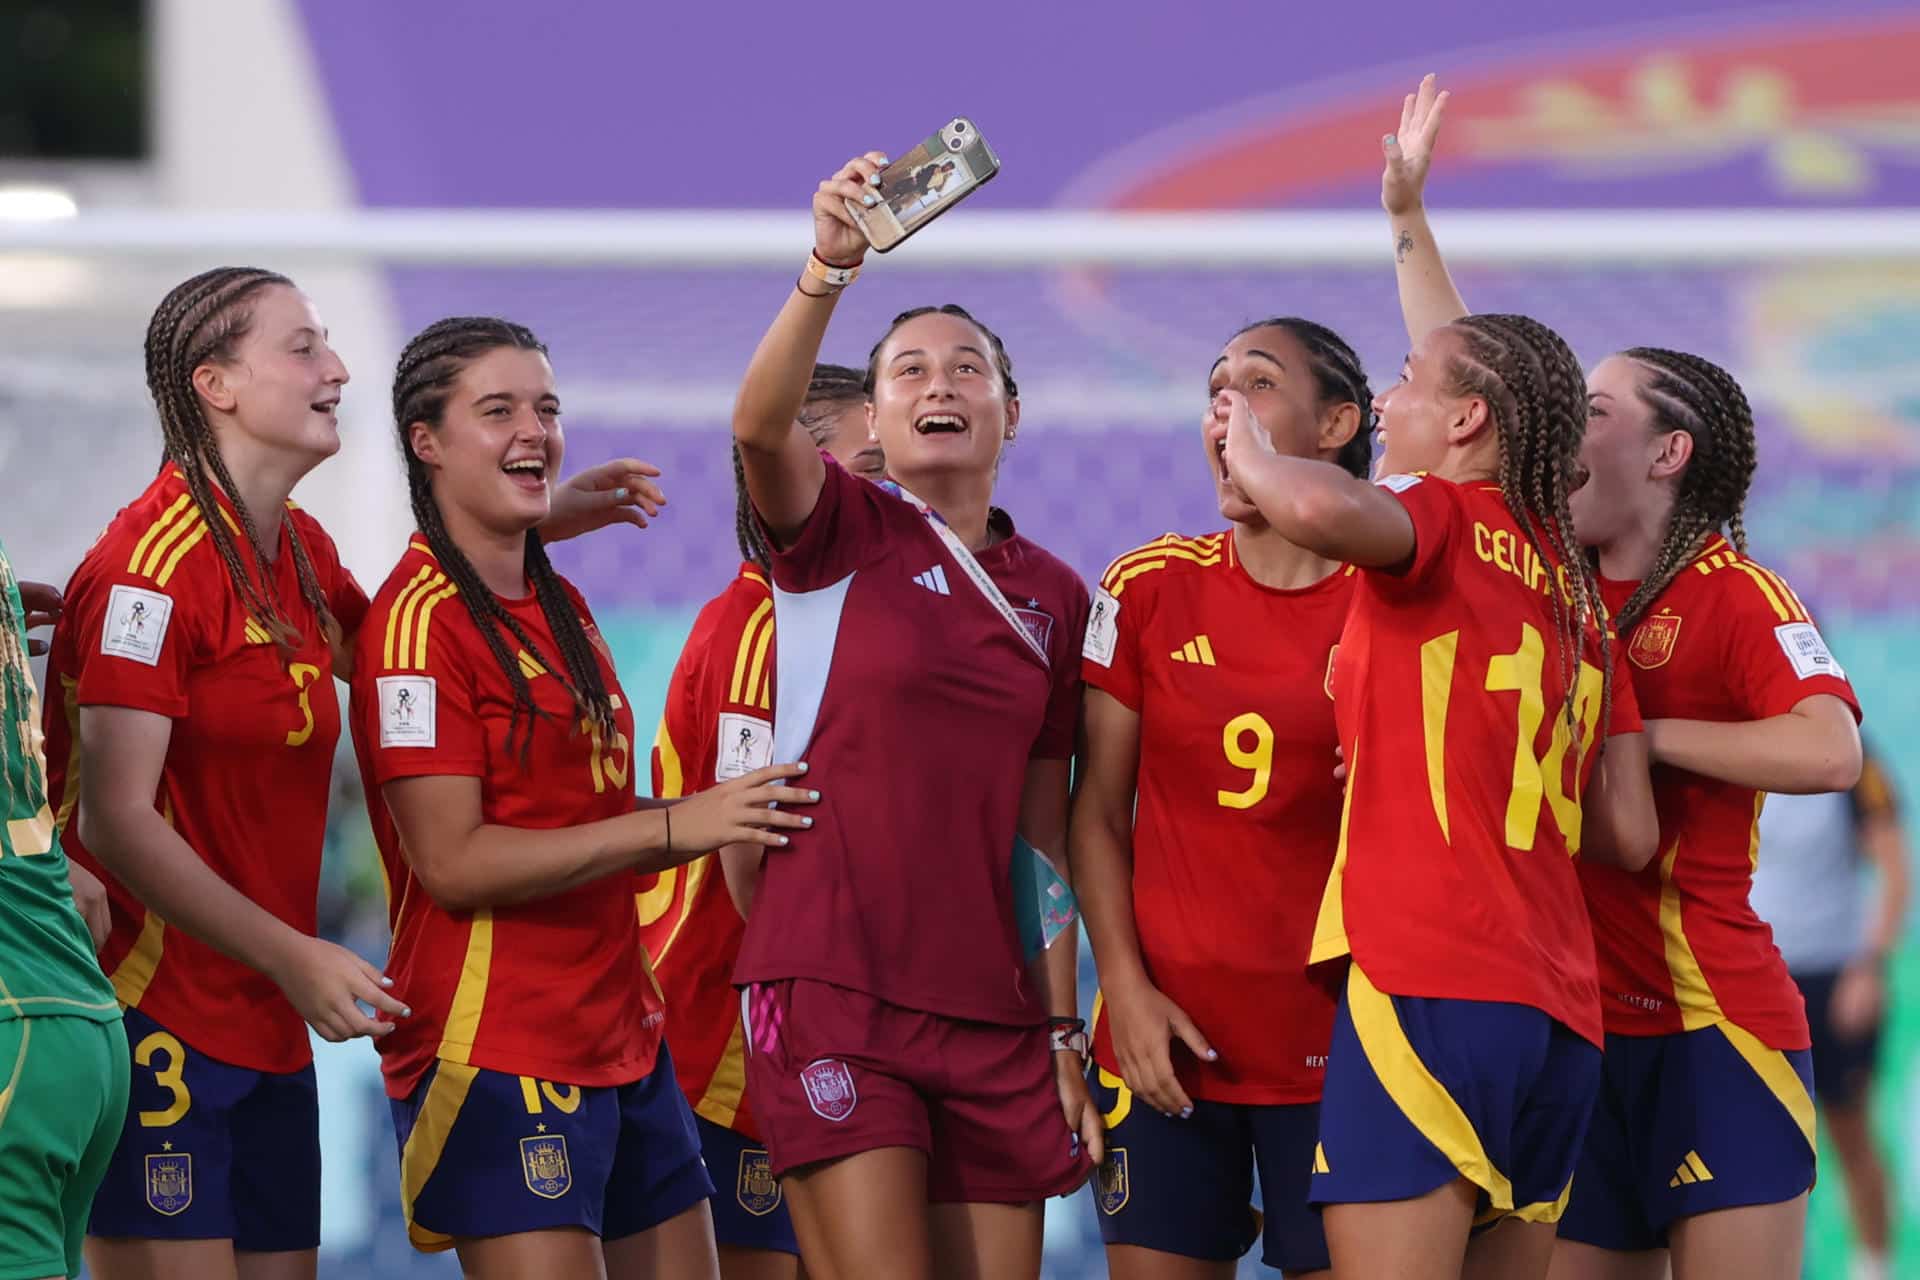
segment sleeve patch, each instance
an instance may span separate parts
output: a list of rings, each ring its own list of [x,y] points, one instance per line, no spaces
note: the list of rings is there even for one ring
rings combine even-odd
[[[1844,680],[1844,672],[1834,658],[1817,629],[1811,622],[1786,623],[1775,628],[1776,637],[1799,678],[1804,679],[1825,675]]]
[[[435,677],[420,675],[390,675],[377,678],[380,721],[380,747],[385,748],[432,748],[436,746],[437,683]]]
[[[739,713],[726,712],[719,715],[715,768],[715,781],[724,781],[750,773],[772,764],[773,728],[771,722],[765,719]]]
[[[1375,482],[1379,487],[1383,487],[1396,494],[1404,492],[1419,484],[1423,477],[1415,474],[1402,473],[1383,477]]]
[[[167,594],[121,584],[111,588],[101,643],[102,654],[126,658],[153,667],[158,665],[174,603]]]
[[[1117,643],[1117,619],[1121,603],[1102,587],[1095,594],[1091,607],[1083,648],[1083,657],[1104,667],[1111,667]]]

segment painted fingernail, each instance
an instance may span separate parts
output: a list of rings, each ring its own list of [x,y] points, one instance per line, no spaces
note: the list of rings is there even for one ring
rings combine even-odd
[[[806,763],[802,761],[799,765],[800,772],[804,772],[808,770],[810,766]]]
[[[1181,1111],[1180,1115],[1182,1119],[1190,1118],[1193,1113],[1193,1108],[1190,1105]]]
[[[390,988],[393,984],[393,978],[386,976],[382,976],[380,980],[380,985],[384,988]]]
[[[1383,143],[1388,144],[1394,143],[1396,139],[1394,134],[1388,134],[1383,136]]]
[[[818,801],[820,798],[820,793],[816,790],[812,790],[808,792],[810,801]],[[808,822],[812,822],[810,818]]]
[[[814,821],[812,817],[809,816],[802,819],[803,826],[809,828],[813,825]]]
[[[778,839],[778,843],[783,846],[790,844],[790,838],[782,834]]]
[[[403,1007],[400,1014],[404,1017],[412,1017],[412,1011],[410,1007]]]
[[[619,487],[614,490],[614,495],[617,500],[623,500],[629,497],[629,490],[623,487]]]
[[[1207,1059],[1210,1061],[1217,1061],[1219,1057],[1217,1050],[1210,1049],[1207,1054]]]
[[[861,198],[865,206],[871,207],[877,204],[877,198],[874,194],[868,193]]]

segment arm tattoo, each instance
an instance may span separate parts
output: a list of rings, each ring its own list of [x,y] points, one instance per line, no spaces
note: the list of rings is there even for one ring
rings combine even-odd
[[[1414,247],[1414,241],[1409,231],[1402,231],[1397,239],[1395,249],[1396,262],[1403,262],[1412,251]]]

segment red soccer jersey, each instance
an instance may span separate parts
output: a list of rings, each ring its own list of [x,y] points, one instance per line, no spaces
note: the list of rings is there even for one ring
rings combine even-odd
[[[1080,690],[1079,647],[1087,616],[1087,590],[1067,565],[999,521],[1001,539],[977,557],[1049,657],[1045,664],[971,581],[925,517],[907,502],[829,462],[821,495],[796,545],[772,558],[779,633],[774,755],[805,758],[824,799],[810,810],[816,826],[793,834],[790,848],[768,851],[734,979],[740,984],[804,977],[858,990],[900,1006],[955,1018],[1019,1025],[1043,1023],[1047,1012],[1030,988],[1012,903],[1011,862],[1019,802],[1029,759],[1069,759],[1073,751]]]
[[[392,945],[387,971],[413,1012],[378,1042],[390,1096],[407,1097],[436,1059],[563,1084],[598,1087],[633,1082],[652,1071],[665,1018],[639,937],[630,872],[611,875],[537,901],[454,913],[437,906],[412,872],[380,788],[395,778],[466,775],[481,779],[483,821],[521,829],[554,829],[615,817],[633,811],[632,713],[587,607],[570,583],[564,586],[592,640],[617,714],[612,741],[586,729],[576,704],[542,662],[558,662],[559,648],[535,597],[501,601],[541,652],[538,659],[501,627],[544,716],[521,716],[512,747],[507,742],[514,704],[512,684],[425,541],[416,537],[377,595],[358,640],[350,716],[370,814],[387,879]]]
[[[1413,523],[1417,545],[1406,572],[1362,571],[1336,667],[1335,688],[1340,737],[1349,771],[1340,848],[1315,934],[1314,961],[1350,953],[1377,989],[1396,995],[1517,1003],[1540,1009],[1598,1046],[1603,1038],[1592,936],[1573,863],[1581,831],[1580,795],[1590,775],[1603,701],[1598,632],[1586,633],[1573,702],[1581,745],[1568,725],[1551,590],[1564,590],[1551,552],[1534,553],[1494,484],[1457,485],[1437,477],[1395,476],[1380,482],[1401,501]],[[1611,733],[1635,732],[1642,726],[1615,644]]]
[[[82,705],[120,706],[164,715],[174,722],[155,806],[209,867],[248,898],[303,933],[314,934],[333,752],[340,731],[332,656],[318,620],[301,596],[290,538],[296,528],[334,614],[349,634],[367,610],[366,596],[339,561],[333,542],[311,516],[290,504],[270,571],[281,612],[302,635],[298,652],[286,657],[247,612],[178,469],[169,464],[134,502],[119,512],[83,559],[70,582],[51,650],[44,713],[50,793],[59,797],[58,821],[67,852],[106,883],[112,908],[112,931],[99,957],[123,1004],[139,1008],[199,1052],[242,1068],[279,1073],[298,1071],[312,1059],[307,1027],[271,980],[169,925],[103,868],[80,838],[78,721]],[[223,495],[217,498],[245,568],[258,579],[254,557]]]
[[[650,953],[673,1020],[672,1043],[676,1075],[695,1112],[711,1122],[759,1138],[745,1098],[744,1036],[738,995],[730,983],[745,926],[726,888],[717,855],[710,854],[682,867],[642,878],[638,900],[642,942]],[[701,610],[671,677],[653,752],[654,793],[665,798],[689,795],[772,762],[773,599],[765,575],[756,565],[744,564],[728,588]]]
[[[1607,1031],[1626,1035],[1663,1035],[1732,1022],[1774,1049],[1805,1049],[1810,1042],[1803,1000],[1771,935],[1748,902],[1753,872],[1760,853],[1758,820],[1764,793],[1672,768],[1656,767],[1653,779],[1660,824],[1659,856],[1637,876],[1599,865],[1580,868],[1597,943]],[[1758,720],[1786,713],[1802,699],[1821,693],[1838,696],[1859,716],[1858,700],[1803,606],[1783,580],[1715,536],[1691,565],[1677,575],[1635,627],[1625,646],[1640,706],[1646,716],[1728,722]],[[1602,584],[1610,609],[1622,606],[1637,584],[1607,581]]]
[[[1145,968],[1155,984],[1188,1014],[1221,1055],[1217,1064],[1179,1056],[1180,1081],[1190,1095],[1215,1101],[1262,1105],[1316,1101],[1320,1094],[1334,1011],[1332,992],[1304,970],[1318,902],[1331,868],[1338,836],[1342,789],[1333,774],[1336,734],[1332,684],[1333,659],[1357,578],[1347,567],[1302,590],[1279,590],[1260,585],[1238,564],[1231,531],[1193,540],[1170,534],[1114,561],[1102,580],[1085,649],[1084,679],[1139,714],[1140,746],[1133,839],[1133,907]],[[1094,1055],[1101,1065],[1118,1072],[1109,1029],[1096,1001]]]

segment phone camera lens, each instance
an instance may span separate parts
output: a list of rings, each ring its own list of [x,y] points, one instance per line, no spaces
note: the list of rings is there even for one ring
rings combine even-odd
[[[957,121],[954,126],[954,132],[956,135],[965,133],[967,127],[965,121]]]

